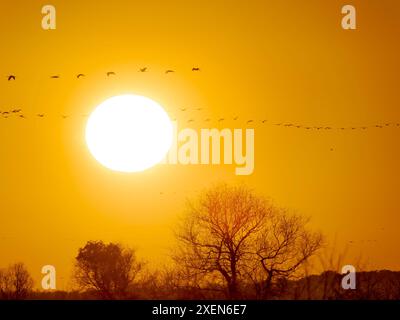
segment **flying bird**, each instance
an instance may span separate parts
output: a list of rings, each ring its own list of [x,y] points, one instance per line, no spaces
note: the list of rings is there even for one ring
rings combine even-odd
[[[238,120],[238,116],[237,116],[233,118],[234,121]]]
[[[19,117],[25,119],[25,116],[23,115],[19,115]]]
[[[170,73],[174,73],[176,71],[172,70],[166,70],[165,72],[166,74]]]
[[[189,119],[188,122],[189,123],[194,122],[194,120],[193,119]]]
[[[264,123],[268,120],[262,120],[262,123]]]
[[[12,75],[9,75],[8,77],[8,81],[15,80],[16,80],[16,76]]]
[[[58,75],[54,75],[49,78],[53,79],[58,79],[61,77]]]
[[[77,77],[78,79],[85,76],[84,74],[78,74]]]
[[[247,123],[251,123],[255,120],[248,120]]]
[[[140,67],[139,72],[146,72],[147,71],[147,67],[143,67],[145,68],[141,68]]]
[[[193,66],[192,71],[200,71],[200,68],[196,67],[194,67]]]
[[[221,122],[225,120],[224,118],[221,118],[217,121],[220,122]]]
[[[18,113],[22,110],[20,109],[14,109],[10,112],[14,113]]]
[[[113,75],[114,77],[116,75],[115,72],[111,71],[106,73],[108,74],[107,75],[108,77]]]
[[[44,116],[44,114],[37,114],[38,117],[43,118]]]

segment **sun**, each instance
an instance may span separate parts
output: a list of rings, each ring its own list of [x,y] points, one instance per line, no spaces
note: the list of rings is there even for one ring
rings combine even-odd
[[[172,144],[173,130],[172,124],[165,110],[156,102],[146,97],[130,94],[126,94],[113,97],[106,100],[94,109],[89,118],[86,127],[86,141],[88,148],[95,159],[104,166],[114,171],[127,172],[136,172],[143,171],[159,163],[165,156]]]

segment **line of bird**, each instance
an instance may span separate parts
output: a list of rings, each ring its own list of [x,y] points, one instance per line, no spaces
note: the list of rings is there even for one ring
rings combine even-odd
[[[250,119],[244,120],[247,125],[252,125],[261,124],[280,127],[289,128],[309,130],[365,130],[373,128],[380,129],[392,127],[396,128],[400,128],[400,123],[395,123],[397,122],[379,124],[359,126],[344,127],[324,126],[314,126],[292,123],[280,123],[270,122],[266,119],[262,120],[257,120]],[[22,109],[16,109],[18,108],[7,111],[0,111],[1,118],[7,119],[14,116],[20,118],[25,119],[28,117],[22,113]],[[214,119],[208,118],[202,119],[202,122],[208,123],[214,121],[221,123],[231,120],[236,121],[240,120],[239,116],[236,116],[232,118],[222,118]],[[32,117],[42,118],[46,117],[46,113],[37,113]],[[59,116],[64,119],[70,118],[72,116],[63,114]],[[197,120],[191,118],[186,121],[188,123],[195,123]],[[180,111],[185,112],[189,108],[180,108]],[[82,114],[81,117],[88,117],[88,114]],[[203,108],[196,108],[195,110],[201,111]],[[177,121],[177,118],[173,118],[172,121]]]
[[[11,74],[7,76],[7,80],[10,81],[16,81],[17,77],[16,75],[12,74]],[[149,72],[149,68],[147,67],[141,67],[143,68],[139,68],[138,72],[142,73]],[[112,71],[105,72],[107,77],[115,76],[117,75],[116,72]],[[84,73],[80,73],[76,75],[77,80],[86,76]],[[51,74],[50,79],[59,79],[62,77],[61,76],[57,74],[58,75],[52,75]],[[175,70],[171,69],[167,69],[164,73],[166,74],[175,73]],[[192,67],[191,71],[194,72],[200,72],[200,68],[198,67]]]

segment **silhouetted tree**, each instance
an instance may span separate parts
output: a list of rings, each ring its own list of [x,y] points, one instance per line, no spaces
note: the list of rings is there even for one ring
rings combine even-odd
[[[125,248],[118,244],[111,243],[105,244],[101,241],[88,242],[83,248],[80,248],[75,265],[74,276],[79,287],[84,290],[94,290],[101,298],[106,299],[123,298],[127,297],[129,287],[132,285],[138,273],[142,270],[143,264],[137,260],[133,249]]]
[[[231,299],[240,298],[240,285],[247,285],[252,282],[260,293],[256,296],[264,296],[272,287],[273,281],[277,278],[281,289],[287,278],[294,274],[299,266],[303,264],[321,245],[321,238],[320,234],[307,231],[306,226],[307,220],[295,215],[289,215],[283,210],[277,208],[245,186],[229,186],[224,184],[213,188],[201,195],[198,201],[189,203],[187,213],[183,218],[176,234],[178,241],[178,249],[174,256],[175,261],[181,266],[190,271],[188,279],[206,282],[212,276],[214,285],[218,282],[214,275],[219,275],[220,283],[226,290],[227,297]],[[198,280],[201,275],[203,280]]]
[[[33,280],[31,276],[23,263],[16,263],[5,269],[0,271],[0,295],[1,299],[5,299],[22,300],[27,298],[32,291],[33,285]]]
[[[265,222],[257,240],[255,245],[256,251],[255,252],[264,275],[262,279],[261,294],[262,298],[269,298],[274,289],[275,279],[281,286],[283,282],[293,277],[303,264],[321,248],[322,242],[322,237],[321,233],[309,231],[306,227],[309,220],[295,214],[290,214],[284,210],[280,209],[275,209]]]

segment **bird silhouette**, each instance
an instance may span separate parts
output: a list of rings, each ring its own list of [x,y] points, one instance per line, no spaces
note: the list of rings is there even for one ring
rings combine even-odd
[[[248,124],[254,122],[254,120],[248,120],[247,122]]]
[[[117,74],[115,72],[111,71],[107,72],[107,74],[108,78],[110,76],[114,76]]]
[[[194,67],[193,66],[192,71],[200,71],[200,68],[196,67]]]
[[[44,114],[37,114],[38,117],[43,118],[44,116]]]
[[[383,128],[383,126],[379,125],[374,126],[378,128]]]
[[[219,121],[217,122],[221,122],[225,120],[224,118],[221,118],[217,120]]]
[[[176,72],[173,70],[166,70],[165,73],[167,74]]]
[[[23,115],[19,115],[19,117],[25,119],[25,116]]]
[[[85,75],[81,73],[77,75],[77,77],[78,79],[82,77],[85,77]]]
[[[238,116],[237,116],[233,118],[234,121],[238,120]]]
[[[20,109],[14,109],[10,112],[14,113],[18,113],[22,110]]]
[[[190,123],[195,121],[193,119],[189,119],[187,122]]]
[[[140,68],[139,71],[139,72],[143,72],[142,73],[147,71],[147,67],[142,67],[144,68]]]
[[[16,80],[16,76],[12,75],[9,75],[8,77],[8,81],[15,80]]]
[[[7,111],[2,112],[3,115],[8,115],[10,113]]]
[[[264,123],[268,120],[262,120],[262,123]]]
[[[58,79],[61,77],[58,75],[54,75],[49,78],[53,79]]]

